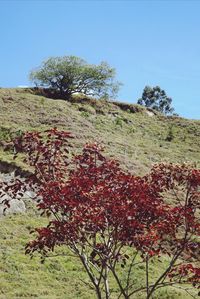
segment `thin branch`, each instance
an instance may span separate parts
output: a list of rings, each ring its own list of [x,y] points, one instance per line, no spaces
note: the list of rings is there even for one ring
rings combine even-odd
[[[127,279],[126,288],[125,288],[128,296],[128,291],[130,287],[130,277],[132,269],[134,266],[135,265],[134,262],[138,254],[138,250],[133,257],[130,265],[128,270]]]
[[[145,262],[146,268],[146,291],[148,297],[149,291],[149,258],[148,254],[147,254]]]

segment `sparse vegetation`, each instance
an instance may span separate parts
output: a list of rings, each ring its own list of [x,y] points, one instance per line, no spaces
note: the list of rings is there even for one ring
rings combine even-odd
[[[130,170],[136,174],[143,174],[148,170],[152,163],[165,161],[178,162],[190,161],[199,163],[200,159],[200,154],[199,150],[200,146],[200,122],[176,117],[165,117],[158,112],[153,116],[149,116],[145,107],[125,103],[104,101],[99,101],[89,97],[74,96],[74,101],[53,100],[34,94],[34,89],[2,89],[0,91],[0,103],[2,108],[0,112],[0,121],[3,125],[3,127],[13,131],[43,130],[53,126],[73,132],[75,132],[74,145],[74,151],[78,152],[83,145],[88,141],[101,141],[105,146],[106,152],[120,161],[125,168]],[[0,159],[6,161],[12,162],[12,155],[0,147]],[[172,125],[175,142],[166,142],[166,135]],[[123,128],[116,124],[116,119],[123,119]],[[82,116],[82,111],[90,112],[88,117]],[[14,162],[21,166],[24,163],[19,159]],[[13,97],[12,102],[5,100],[8,97]]]

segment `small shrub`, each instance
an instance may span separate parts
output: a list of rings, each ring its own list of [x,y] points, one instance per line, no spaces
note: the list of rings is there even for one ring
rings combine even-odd
[[[132,134],[135,133],[135,128],[133,127],[129,127],[128,130],[128,134]]]
[[[10,135],[11,133],[9,128],[1,127],[0,130],[0,140],[9,141],[10,139]]]
[[[123,123],[123,119],[121,117],[117,117],[115,120],[115,124],[116,126],[120,126],[122,129]]]
[[[82,117],[87,118],[91,115],[90,114],[88,111],[82,111],[81,114]]]
[[[170,142],[175,138],[174,133],[173,126],[170,126],[168,130],[167,135],[165,140],[169,142]]]

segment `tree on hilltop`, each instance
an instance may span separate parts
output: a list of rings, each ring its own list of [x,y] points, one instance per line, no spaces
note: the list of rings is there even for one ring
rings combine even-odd
[[[172,114],[175,108],[171,107],[172,99],[166,95],[166,92],[158,86],[154,87],[146,86],[143,91],[142,98],[138,99],[138,101],[137,103],[144,106],[148,108],[151,108],[164,114]]]
[[[84,60],[78,57],[74,56],[64,56],[62,57],[52,57],[43,62],[41,66],[37,69],[32,71],[30,74],[30,80],[36,84],[36,86],[41,86],[54,89],[58,92],[61,97],[68,99],[75,93],[81,93],[85,95],[88,95],[100,97],[109,97],[116,96],[120,85],[120,83],[114,81],[115,73],[115,69],[110,67],[106,62],[101,62],[99,65],[89,64]]]

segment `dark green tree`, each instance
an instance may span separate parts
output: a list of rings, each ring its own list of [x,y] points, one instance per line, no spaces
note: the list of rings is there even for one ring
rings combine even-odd
[[[75,93],[82,93],[82,94],[100,97],[111,97],[116,96],[120,85],[120,83],[114,81],[115,75],[115,69],[110,67],[106,62],[102,62],[98,65],[89,64],[84,60],[78,57],[74,56],[64,56],[62,57],[54,57],[50,58],[42,63],[42,64],[38,69],[34,70],[30,74],[30,80],[36,84],[36,86],[51,88],[56,90],[61,96],[65,98],[69,98]]]
[[[174,109],[175,108],[171,107],[172,99],[166,95],[166,92],[158,86],[154,87],[146,86],[143,91],[142,98],[139,99],[137,103],[146,107],[151,108],[162,113],[167,115],[173,113]]]

